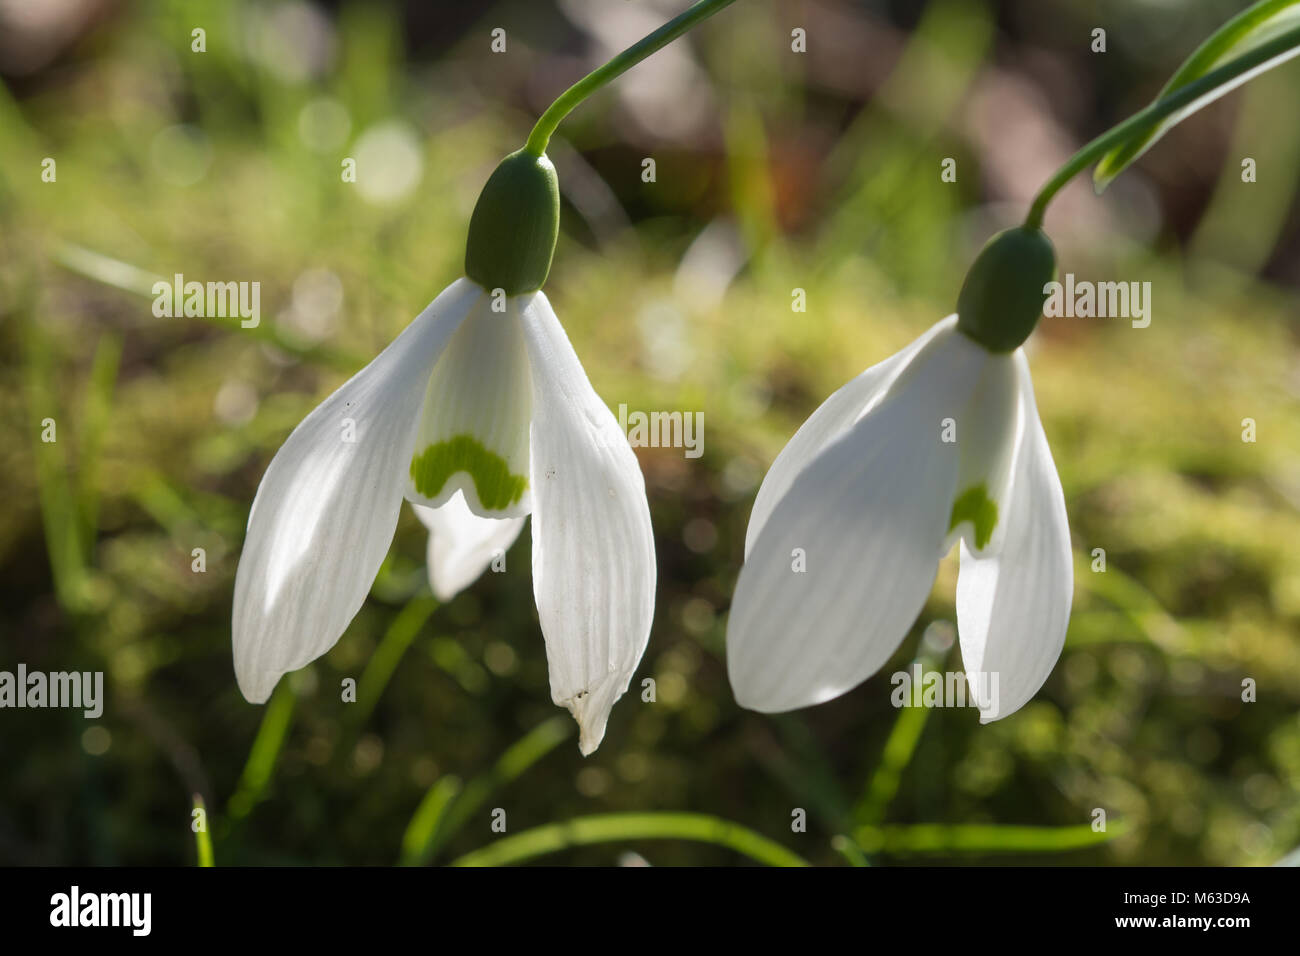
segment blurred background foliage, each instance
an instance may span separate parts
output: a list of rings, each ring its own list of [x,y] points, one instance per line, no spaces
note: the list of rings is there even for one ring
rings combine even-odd
[[[427,594],[424,531],[407,509],[368,603],[332,652],[282,684],[266,708],[246,704],[234,685],[228,636],[232,583],[249,505],[266,464],[292,427],[460,273],[468,215],[486,175],[566,85],[685,6],[680,0],[441,3],[0,1],[0,467],[10,483],[0,510],[0,669],[104,670],[107,702],[98,722],[66,709],[0,713],[0,863],[193,863],[192,795],[207,803],[217,864],[446,862],[486,847],[474,863],[530,858],[569,863],[726,864],[795,854],[810,862],[1265,864],[1300,842],[1300,414],[1299,61],[1283,66],[1177,128],[1099,199],[1081,176],[1047,215],[1063,273],[1153,283],[1151,327],[1110,319],[1046,319],[1030,344],[1038,400],[1065,489],[1079,569],[1067,648],[1045,688],[1015,716],[981,727],[973,710],[894,710],[889,675],[916,660],[960,670],[953,638],[955,555],[945,560],[931,602],[889,667],[834,703],[776,718],[741,711],[726,684],[723,632],[756,483],[794,429],[831,391],[950,312],[966,266],[988,234],[1021,218],[1035,189],[1079,144],[1148,102],[1183,57],[1242,4],[1185,0],[931,0],[927,3],[743,0],[585,104],[551,146],[564,196],[563,230],[547,291],[599,391],[612,408],[704,412],[704,456],[640,448],[659,549],[658,609],[647,654],[596,755],[581,759],[570,719],[550,702],[524,533],[507,562],[444,607]],[[149,285],[171,276],[261,282],[262,326],[152,315]],[[340,703],[340,681],[360,679],[359,703]],[[508,811],[509,836],[489,831],[494,807]],[[1108,812],[1104,843],[1089,828],[1095,807]],[[1245,156],[1258,161],[1258,183],[1240,182]],[[793,28],[807,30],[807,54],[790,52]],[[357,160],[358,182],[341,182],[343,157]],[[57,420],[57,443],[39,441],[44,418]],[[940,181],[943,158],[957,160],[957,183]],[[41,182],[42,158],[57,160],[57,182]],[[792,289],[807,290],[807,313],[791,312]],[[494,27],[506,30],[507,52],[489,52]],[[1095,26],[1107,29],[1107,52],[1090,51]],[[656,680],[657,701],[640,700],[642,678]],[[791,832],[795,808],[807,810],[807,833]],[[1242,419],[1257,422],[1258,441],[1242,442]],[[206,53],[190,51],[195,27],[206,30]],[[656,182],[641,181],[643,158],[656,159]]]

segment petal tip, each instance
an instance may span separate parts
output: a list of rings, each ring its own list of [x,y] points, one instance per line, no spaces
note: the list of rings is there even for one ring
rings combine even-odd
[[[805,694],[794,692],[778,678],[773,684],[771,674],[746,672],[731,665],[737,658],[734,654],[729,658],[728,677],[736,702],[741,708],[762,714],[775,714],[791,712],[820,702],[814,694],[811,700]]]
[[[608,710],[601,713],[594,713],[585,706],[591,695],[583,694],[564,703],[579,726],[579,750],[584,757],[589,756],[596,751],[603,740],[607,724]]]
[[[608,718],[613,706],[626,690],[631,677],[621,677],[616,673],[610,673],[587,688],[558,703],[568,709],[579,726],[579,748],[583,756],[589,756],[599,747],[605,735]]]
[[[585,757],[589,756],[597,750],[603,739],[603,728],[600,735],[589,734],[586,729],[580,724],[580,730],[579,749],[582,756]]]
[[[242,695],[251,704],[260,705],[266,703],[278,682],[282,674],[266,672],[248,674],[237,669],[236,674],[237,684]]]
[[[737,704],[742,708],[758,713],[771,714],[784,713],[796,708],[778,705],[774,706],[736,691],[735,696]]]
[[[778,712],[777,708],[772,707],[770,701],[770,694],[765,694],[753,686],[751,682],[729,666],[728,678],[737,704],[744,709],[760,713],[771,713]],[[729,658],[729,662],[735,660],[734,656]]]

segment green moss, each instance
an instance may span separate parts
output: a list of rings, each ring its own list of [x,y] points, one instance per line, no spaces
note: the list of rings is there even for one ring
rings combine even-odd
[[[432,498],[439,494],[450,477],[460,471],[471,475],[481,505],[488,510],[501,510],[518,502],[527,486],[527,477],[512,474],[505,459],[484,446],[478,439],[470,435],[460,435],[431,445],[411,460],[410,474],[417,491],[426,498]]]
[[[953,530],[966,521],[972,522],[975,532],[975,544],[978,549],[983,549],[990,540],[998,519],[998,511],[996,503],[989,498],[985,487],[982,483],[969,488],[954,500],[950,522],[949,531]]]

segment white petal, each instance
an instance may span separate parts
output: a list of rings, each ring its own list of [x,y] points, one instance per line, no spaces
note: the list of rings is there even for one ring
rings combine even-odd
[[[752,510],[746,536],[745,551],[746,559],[773,509],[792,484],[800,471],[830,442],[841,435],[873,407],[883,396],[899,372],[923,346],[937,335],[950,331],[956,324],[956,314],[942,320],[902,350],[863,372],[835,392],[808,418],[778,455],[762,482]]]
[[[451,340],[430,376],[405,494],[414,503],[438,508],[459,490],[474,514],[496,518],[526,516],[532,508],[528,484],[532,388],[526,349],[519,321],[520,297],[502,299],[503,312],[492,311],[494,296],[484,294]]]
[[[595,750],[602,738],[610,709],[625,690],[645,648],[653,615],[656,567],[649,511],[640,466],[613,414],[595,392],[544,294],[539,292],[527,298],[522,317],[534,384],[531,475],[534,500],[532,543],[534,590],[547,650],[553,701],[571,710],[580,727],[580,748],[585,755]]]
[[[1002,509],[992,515],[977,505],[998,504],[1005,496],[1010,485],[1021,417],[1021,377],[1018,365],[1011,355],[990,354],[964,414],[959,418],[957,435],[960,448],[960,464],[952,515],[959,523],[950,529],[944,553],[960,538],[977,553],[998,548],[1007,528]]]
[[[1020,379],[1020,425],[1010,487],[999,509],[1007,528],[999,547],[977,557],[963,541],[957,593],[958,630],[964,664],[981,711],[981,722],[988,722],[1017,711],[1043,684],[1059,657],[1065,638],[1073,592],[1073,568],[1067,515],[1061,486],[1036,408],[1030,374],[1022,351],[1014,355]]]
[[[254,500],[236,577],[232,623],[235,670],[241,691],[253,703],[265,701],[282,675],[303,666],[332,648],[362,604],[390,544],[400,507],[418,414],[428,375],[443,347],[483,290],[460,279],[441,294],[383,352],[309,414],[289,436],[268,467]]]
[[[959,461],[958,445],[942,441],[943,418],[960,416],[989,353],[953,330],[933,338],[900,373],[886,397],[847,432],[830,444],[799,474],[773,510],[740,574],[728,625],[728,670],[737,701],[749,708],[772,713],[820,703],[844,693],[881,668],[903,639],[931,590],[947,528]],[[797,549],[806,557],[806,571],[796,571]]]
[[[413,506],[417,516],[430,532],[427,553],[428,572],[431,589],[439,601],[446,602],[477,579],[498,554],[505,555],[521,531],[526,519],[522,517],[499,519],[479,517],[470,510],[461,492],[457,491],[444,505],[435,509],[420,505]]]

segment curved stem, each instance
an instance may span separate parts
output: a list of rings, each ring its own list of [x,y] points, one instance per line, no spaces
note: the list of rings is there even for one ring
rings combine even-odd
[[[1072,178],[1118,144],[1155,125],[1168,116],[1191,104],[1220,86],[1300,44],[1300,26],[1285,32],[1225,65],[1214,70],[1150,105],[1091,141],[1071,157],[1043,187],[1035,197],[1025,221],[1025,228],[1040,228],[1048,204],[1059,190]]]
[[[735,0],[700,0],[681,14],[628,48],[569,88],[547,108],[530,133],[525,148],[531,153],[538,156],[544,154],[550,138],[560,123],[571,110],[593,93],[630,68],[733,2]]]
[[[676,839],[707,843],[728,848],[759,862],[773,866],[808,866],[807,861],[775,842],[741,825],[704,814],[665,812],[661,813],[618,813],[581,817],[568,822],[541,826],[502,838],[488,846],[456,859],[452,866],[492,866],[515,863],[570,847],[631,840]]]

